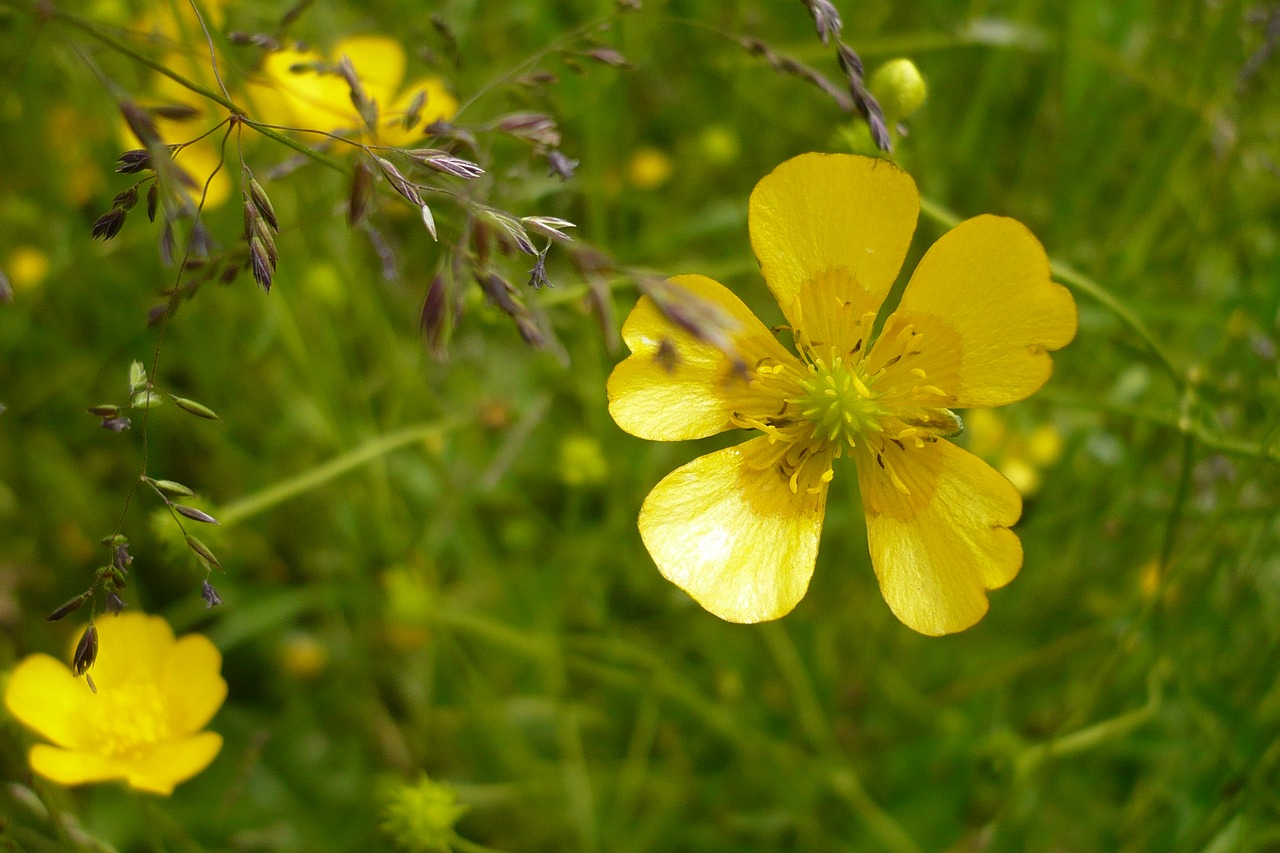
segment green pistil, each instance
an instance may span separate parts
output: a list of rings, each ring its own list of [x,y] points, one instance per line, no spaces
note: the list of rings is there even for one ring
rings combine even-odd
[[[843,442],[854,447],[866,434],[882,432],[881,419],[887,412],[877,404],[876,397],[856,368],[837,357],[830,366],[820,359],[810,364],[810,375],[800,381],[801,395],[792,401],[803,418],[813,425],[812,439],[833,442]]]

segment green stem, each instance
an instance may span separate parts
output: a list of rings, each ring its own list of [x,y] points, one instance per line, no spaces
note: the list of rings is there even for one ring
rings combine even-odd
[[[1148,675],[1148,694],[1146,703],[1142,706],[1072,733],[1026,749],[1015,758],[1015,776],[1021,780],[1042,764],[1046,759],[1071,755],[1088,750],[1108,741],[1124,737],[1154,717],[1161,707],[1163,691],[1162,679],[1164,667],[1158,663]]]
[[[829,782],[833,790],[854,809],[878,838],[881,849],[904,853],[920,853],[921,849],[902,827],[886,814],[869,794],[860,779],[852,769],[847,766],[831,772]]]
[[[439,437],[464,423],[459,419],[411,426],[376,438],[355,449],[328,462],[261,491],[226,505],[217,516],[223,527],[240,522],[330,481],[358,467],[407,445]]]
[[[1046,388],[1037,393],[1040,398],[1057,405],[1119,415],[1165,427],[1192,437],[1205,448],[1227,454],[1253,458],[1274,463],[1280,463],[1280,446],[1270,446],[1265,443],[1246,441],[1216,434],[1199,421],[1183,415],[1176,415],[1150,409],[1109,402],[1095,398],[1081,397],[1052,388]]]
[[[1050,266],[1053,276],[1079,292],[1089,296],[1104,307],[1141,338],[1179,389],[1185,386],[1186,380],[1171,357],[1139,316],[1128,306],[1094,280],[1062,261],[1051,259]],[[921,198],[921,211],[926,217],[948,228],[953,228],[960,223],[961,217],[941,205],[926,198]]]

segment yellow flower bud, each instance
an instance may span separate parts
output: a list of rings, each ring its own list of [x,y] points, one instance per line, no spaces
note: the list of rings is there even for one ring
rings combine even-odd
[[[899,58],[888,62],[878,68],[870,80],[869,89],[881,106],[887,123],[891,125],[909,117],[920,109],[927,97],[927,87],[924,79],[915,65],[909,59]]]

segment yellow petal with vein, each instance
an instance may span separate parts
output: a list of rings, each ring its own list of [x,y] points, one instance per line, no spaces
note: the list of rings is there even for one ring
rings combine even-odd
[[[920,355],[913,361],[903,360],[898,368],[922,368],[929,382],[953,397],[950,405],[963,408],[997,406],[1023,399],[1038,390],[1048,379],[1053,366],[1048,352],[1065,346],[1074,336],[1077,324],[1076,306],[1068,290],[1050,280],[1049,262],[1042,246],[1025,226],[1013,219],[987,215],[966,220],[936,242],[925,255],[906,288],[893,323],[887,324],[880,340],[888,340],[901,326],[912,322],[923,336]]]
[[[779,401],[755,400],[744,378],[722,350],[676,327],[658,308],[651,297],[642,297],[623,325],[622,336],[633,354],[616,366],[607,383],[610,413],[623,430],[649,440],[682,440],[708,436],[731,428],[731,413],[748,409],[753,416],[776,413]],[[669,282],[702,301],[735,327],[728,336],[746,368],[752,368],[763,359],[792,364],[800,370],[799,363],[737,297],[721,284],[702,276],[687,275],[673,278]],[[671,360],[664,360],[660,351],[665,340],[673,347]]]
[[[1021,515],[1021,499],[1016,489],[983,460],[941,439],[922,448],[901,449],[889,442],[880,453],[883,468],[874,449],[860,447],[856,456],[872,561],[884,598],[896,616],[909,627],[924,634],[941,635],[964,630],[980,620],[988,608],[985,590],[1001,587],[1015,577],[1022,563],[1021,543],[1009,528]],[[910,494],[903,494],[891,479],[894,474]]]
[[[890,289],[900,269],[914,232],[919,210],[919,197],[913,178],[886,160],[852,155],[810,153],[785,161],[757,184],[749,203],[749,226],[751,242],[766,281],[792,326],[800,326],[792,308],[803,287],[819,277],[835,274],[856,281],[866,295],[871,310],[875,310]]]
[[[774,466],[756,467],[771,449],[766,436],[698,458],[664,478],[649,494],[639,516],[639,528],[646,547],[664,576],[683,589],[710,612],[728,621],[747,623],[776,619],[791,611],[806,592],[815,563],[825,507],[826,485],[818,494],[792,493],[787,480]]]

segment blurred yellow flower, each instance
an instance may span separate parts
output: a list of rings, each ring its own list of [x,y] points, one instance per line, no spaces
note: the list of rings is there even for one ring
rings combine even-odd
[[[638,519],[643,541],[661,572],[714,614],[731,621],[752,622],[785,616],[803,596],[812,576],[835,459],[847,454],[855,459],[873,566],[889,608],[910,628],[934,636],[965,629],[987,611],[986,591],[1009,583],[1021,566],[1021,544],[1010,528],[1022,511],[1016,488],[984,462],[944,439],[960,428],[952,408],[999,406],[1027,397],[1046,381],[1052,369],[1048,351],[1067,345],[1076,331],[1076,310],[1069,292],[1051,281],[1045,250],[1025,227],[1012,219],[983,215],[961,223],[928,250],[878,337],[872,338],[876,317],[906,255],[918,216],[919,198],[913,179],[887,161],[850,155],[805,154],[784,163],[758,183],[749,205],[749,235],[767,283],[787,319],[801,357],[791,354],[733,293],[709,278],[689,274],[671,282],[718,308],[737,325],[730,335],[740,363],[670,322],[649,296],[642,298],[622,328],[632,355],[616,367],[607,384],[611,415],[624,430],[651,441],[702,438],[737,426],[762,433],[743,444],[702,456],[669,475],[650,492]]]
[[[709,125],[698,135],[698,150],[701,157],[713,165],[729,165],[737,159],[741,151],[741,144],[737,135],[729,128],[723,125]]]
[[[588,486],[603,482],[608,477],[608,465],[599,442],[594,437],[583,435],[567,436],[560,444],[558,471],[561,481],[570,486]]]
[[[9,256],[6,266],[8,275],[16,292],[34,288],[42,282],[48,274],[50,263],[48,256],[38,248],[26,244],[15,248]]]
[[[65,786],[120,779],[135,789],[163,795],[170,795],[175,785],[201,772],[215,757],[223,744],[220,734],[201,731],[223,703],[228,688],[220,675],[221,655],[207,638],[192,634],[177,640],[163,618],[136,613],[126,613],[98,620],[99,653],[90,673],[96,686],[96,694],[63,663],[45,654],[28,655],[12,672],[4,702],[13,717],[54,743],[33,745],[28,758],[33,769],[40,774]]]
[[[324,671],[329,662],[329,650],[315,635],[306,632],[296,631],[286,635],[280,643],[279,656],[281,667],[286,674],[298,680],[311,680]]]
[[[182,189],[197,203],[205,193],[204,203],[207,208],[218,207],[231,195],[232,187],[231,169],[224,160],[221,129],[202,137],[228,116],[225,109],[164,75],[157,74],[152,79],[149,89],[138,100],[148,108],[164,144],[185,146],[175,155],[175,161],[198,185]],[[213,91],[221,89],[210,60],[208,44],[199,19],[189,3],[157,4],[147,9],[134,27],[154,41],[172,48],[161,60],[162,65],[181,76]],[[206,2],[201,5],[204,26],[215,32],[222,27],[224,2]],[[121,142],[132,149],[140,144],[122,119],[117,125]],[[219,53],[216,61],[225,81],[228,67]]]
[[[363,120],[353,104],[350,86],[335,68],[344,56],[349,59],[368,98],[378,105],[378,122],[368,142],[403,148],[420,140],[431,123],[452,118],[459,104],[437,77],[424,77],[401,89],[406,62],[403,48],[395,40],[381,36],[357,36],[340,41],[328,60],[316,52],[287,49],[270,54],[264,61],[259,77],[249,88],[259,118],[267,122],[329,132],[362,131]]]
[[[660,186],[670,178],[673,171],[672,160],[661,150],[651,146],[645,146],[634,152],[627,165],[627,180],[633,186],[640,189],[651,189]]]
[[[1057,462],[1063,452],[1062,435],[1055,426],[1047,423],[1038,425],[1028,434],[1011,425],[997,412],[987,409],[978,409],[969,413],[965,420],[969,450],[993,464],[1005,477],[1009,479],[1025,498],[1038,493],[1043,481],[1042,470]]]

